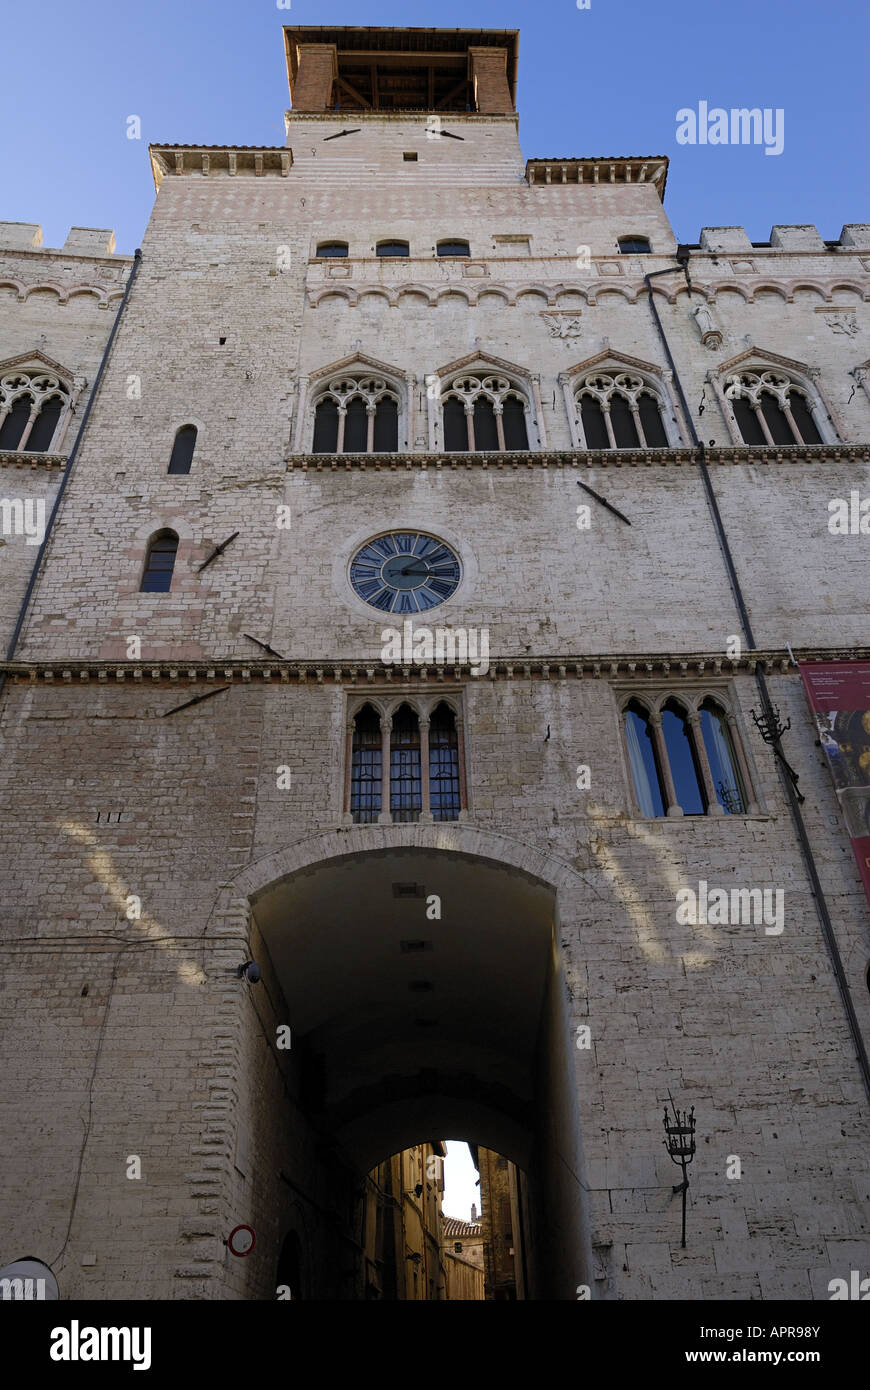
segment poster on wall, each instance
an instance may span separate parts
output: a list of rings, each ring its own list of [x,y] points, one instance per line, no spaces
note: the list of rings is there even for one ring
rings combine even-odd
[[[824,750],[856,857],[867,897],[870,902],[870,661],[837,661],[801,664],[799,668],[818,727],[821,745]]]

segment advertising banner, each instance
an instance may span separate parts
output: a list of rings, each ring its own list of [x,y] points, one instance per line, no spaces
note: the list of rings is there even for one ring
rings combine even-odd
[[[821,744],[826,756],[856,857],[867,897],[870,902],[870,661],[837,661],[801,664],[799,668],[818,727]]]

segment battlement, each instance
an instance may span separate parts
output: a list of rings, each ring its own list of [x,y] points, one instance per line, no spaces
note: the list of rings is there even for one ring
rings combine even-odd
[[[714,252],[748,252],[760,249],[769,249],[773,251],[823,252],[834,250],[839,246],[848,250],[870,250],[870,224],[847,224],[843,226],[839,242],[831,244],[823,240],[816,227],[810,224],[780,225],[772,227],[768,242],[754,244],[743,226],[707,227],[701,229],[699,245],[700,250]]]
[[[59,254],[98,257],[114,254],[116,245],[114,230],[82,227],[71,227],[62,248],[48,248],[43,245],[43,234],[41,225],[22,222],[0,221],[0,250],[41,251],[47,254]]]

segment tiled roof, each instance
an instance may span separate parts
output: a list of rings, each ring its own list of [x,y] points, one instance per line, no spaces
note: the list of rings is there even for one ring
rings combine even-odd
[[[470,1238],[482,1235],[482,1227],[480,1223],[467,1222],[457,1218],[444,1216],[444,1237],[452,1239],[460,1237]]]

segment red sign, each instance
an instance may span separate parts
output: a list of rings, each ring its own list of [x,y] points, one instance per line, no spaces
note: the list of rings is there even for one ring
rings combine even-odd
[[[819,731],[820,741],[828,762],[845,822],[850,835],[867,897],[870,902],[870,661],[839,661],[802,664],[800,670]]]

